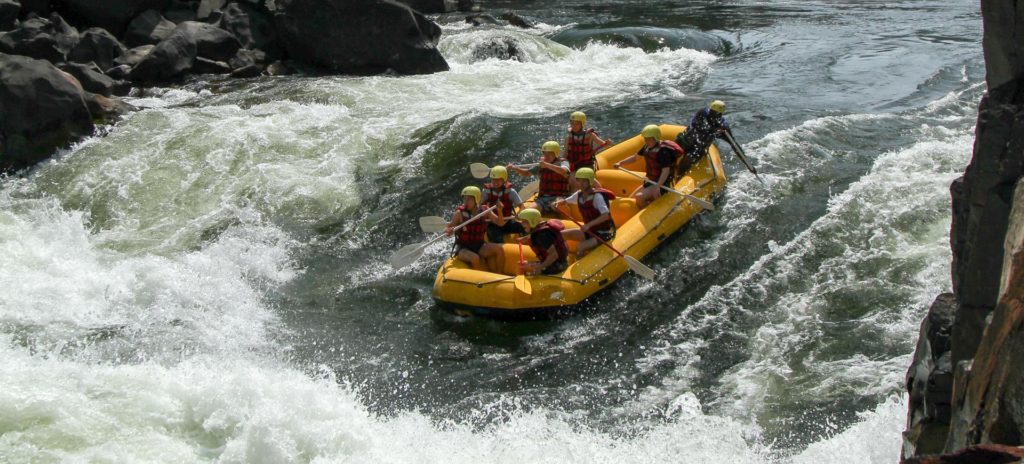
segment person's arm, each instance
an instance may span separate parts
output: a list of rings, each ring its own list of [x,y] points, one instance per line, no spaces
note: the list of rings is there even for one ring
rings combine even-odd
[[[595,147],[595,152],[597,152],[604,148],[613,143],[612,139],[601,139],[595,131],[590,131],[587,137],[588,143],[593,147]]]
[[[664,166],[665,166],[662,170],[658,180],[658,185],[665,185],[665,183],[671,176],[672,170],[674,166],[675,156],[671,149],[664,147],[659,150],[658,155],[658,162]]]
[[[531,177],[533,174],[528,170],[520,167],[511,163],[507,164],[507,169],[511,170],[521,176],[526,177]]]
[[[491,222],[496,223],[500,227],[504,225],[504,218],[502,213],[503,209],[502,203],[499,198],[495,203],[496,207],[492,210],[488,212],[488,217]]]
[[[539,167],[553,171],[564,177],[567,177],[569,173],[568,167],[553,164],[543,161],[539,161]]]
[[[523,202],[517,191],[514,189],[510,189],[509,194],[509,198],[512,204],[513,208],[516,208],[521,206]]]
[[[457,209],[453,214],[449,222],[447,227],[445,229],[445,234],[450,236],[453,232],[453,228],[458,226],[461,223],[462,219],[461,215]]]
[[[627,164],[632,162],[637,158],[638,154],[634,154],[618,162],[613,164],[614,169],[615,168],[620,168],[623,164]]]

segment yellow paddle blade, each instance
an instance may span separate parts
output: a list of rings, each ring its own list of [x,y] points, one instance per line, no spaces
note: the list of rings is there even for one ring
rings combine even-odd
[[[530,295],[532,294],[532,287],[529,281],[525,275],[520,274],[515,277],[514,283],[516,289],[525,294]]]

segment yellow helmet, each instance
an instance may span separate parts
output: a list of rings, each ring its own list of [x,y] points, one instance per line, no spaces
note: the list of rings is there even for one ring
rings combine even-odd
[[[577,121],[584,125],[586,124],[586,114],[580,111],[576,111],[570,114],[570,121]]]
[[[465,197],[466,196],[473,196],[477,204],[479,204],[481,196],[481,191],[478,187],[474,186],[467,186],[462,189],[461,196]]]
[[[531,208],[526,208],[521,211],[518,215],[519,219],[527,221],[530,225],[531,228],[536,227],[541,220],[542,219],[541,214],[537,209]]]
[[[641,133],[644,138],[653,138],[659,140],[661,139],[661,131],[659,126],[651,124],[646,126],[642,129]]]
[[[507,169],[503,166],[498,165],[491,168],[489,177],[493,179],[498,178],[502,179],[507,180],[508,176]]]
[[[575,173],[575,179],[585,179],[593,181],[595,177],[595,173],[593,169],[585,167],[578,169]]]
[[[557,157],[560,153],[560,145],[555,141],[545,141],[542,146],[542,152],[552,152]]]
[[[724,114],[725,110],[725,103],[720,100],[716,100],[709,103],[709,108],[713,111],[720,114]]]

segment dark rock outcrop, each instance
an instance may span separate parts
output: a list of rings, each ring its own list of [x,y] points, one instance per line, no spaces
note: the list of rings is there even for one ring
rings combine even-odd
[[[136,47],[126,50],[121,56],[117,57],[114,61],[115,66],[126,65],[130,67],[134,67],[144,59],[155,47],[155,45],[144,45],[142,46]]]
[[[441,31],[437,25],[409,7],[391,0],[278,0],[275,18],[278,30],[290,59],[333,72],[364,74],[380,73],[390,69],[401,74],[422,74],[449,70],[448,65],[436,47]]]
[[[94,63],[105,71],[115,66],[114,60],[126,53],[126,48],[115,37],[105,30],[100,28],[89,28],[81,34],[78,42],[67,56],[67,60],[76,63]]]
[[[59,10],[72,23],[88,27],[99,27],[107,30],[117,37],[123,36],[126,28],[133,18],[144,11],[151,10],[163,11],[169,4],[170,0],[61,0],[58,4]]]
[[[430,14],[437,13],[444,13],[456,11],[458,8],[458,0],[401,0],[401,2],[407,5],[411,8],[417,11]]]
[[[197,56],[216,61],[226,62],[236,55],[241,46],[237,38],[228,32],[213,25],[199,22],[184,22],[175,28],[175,34],[183,34],[191,38],[196,44]]]
[[[221,27],[235,36],[245,49],[262,51],[264,58],[261,63],[271,62],[281,58],[284,53],[272,15],[265,8],[245,3],[231,3],[222,10]]]
[[[67,24],[59,15],[53,14],[48,18],[36,18],[25,20],[15,29],[0,36],[0,53],[25,56],[57,63],[65,61],[67,55],[79,40],[79,35],[76,29]]]
[[[116,80],[106,75],[97,67],[93,64],[63,63],[58,68],[70,74],[78,80],[84,90],[93,93],[108,97],[115,95],[126,95],[130,89],[130,85],[125,82]]]
[[[21,7],[21,17],[27,17],[30,13],[42,17],[48,16],[51,12],[51,0],[19,0]]]
[[[21,9],[21,4],[14,0],[0,0],[0,31],[9,31],[15,28],[18,23],[18,19]]]
[[[933,303],[921,325],[920,335],[911,366],[907,374],[907,388],[909,395],[909,403],[908,424],[904,443],[913,447],[904,451],[904,455],[929,454],[941,453],[944,447],[949,428],[950,406],[953,376],[950,349],[950,333],[957,308],[955,295],[949,293],[939,295]]]
[[[229,66],[226,70],[213,62],[224,63],[232,59],[239,50],[240,44],[231,34],[210,24],[195,22],[184,22],[176,27],[173,33],[166,39],[162,41],[133,68],[131,74],[132,80],[143,82],[162,82],[174,80],[193,68],[198,56],[208,60],[203,62],[197,72],[230,72]]]
[[[163,15],[167,20],[177,24],[187,21],[195,21],[198,19],[197,14],[198,3],[194,3],[179,1],[173,1],[171,5],[165,10]]]
[[[94,128],[92,118],[79,86],[75,80],[46,61],[20,56],[0,54],[0,171],[16,170],[30,166],[51,156],[56,149],[66,146],[77,138],[91,134]]]
[[[997,445],[981,445],[964,449],[957,452],[941,455],[930,455],[907,459],[905,464],[1004,464],[1017,463],[1024,459],[1024,449],[1009,446]]]
[[[170,36],[176,28],[176,24],[164,18],[160,13],[155,10],[147,10],[133,19],[128,26],[124,38],[125,44],[131,47],[150,44],[156,44]]]
[[[1019,182],[1024,174],[1024,55],[1019,31],[1024,29],[1024,10],[1019,2],[981,0],[984,28],[984,50],[987,72],[988,91],[980,103],[973,157],[963,176],[951,185],[953,215],[950,237],[953,259],[952,278],[957,307],[949,343],[949,356],[954,373],[948,421],[940,414],[929,416],[927,402],[914,400],[921,376],[945,376],[938,366],[925,363],[921,348],[909,373],[911,401],[903,458],[907,459],[916,452],[934,451],[933,434],[924,433],[926,423],[934,431],[944,426],[949,428],[943,451],[952,452],[976,444],[1021,445],[1024,440],[1024,344],[1024,258],[1018,250],[1024,235],[1024,192]]]

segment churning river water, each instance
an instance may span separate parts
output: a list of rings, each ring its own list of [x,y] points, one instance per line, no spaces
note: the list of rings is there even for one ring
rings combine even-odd
[[[921,318],[935,294],[949,289],[949,183],[963,172],[971,152],[978,100],[985,89],[979,4],[969,0],[648,2],[595,0],[531,1],[483,1],[492,13],[513,10],[537,22],[536,28],[476,27],[443,16],[440,48],[453,70],[427,76],[299,77],[192,81],[180,87],[148,90],[129,101],[143,109],[21,177],[0,181],[0,462],[583,462],[896,462],[907,408],[900,393]],[[542,141],[562,137],[570,111],[583,110],[601,134],[620,141],[652,122],[682,123],[712,99],[725,100],[734,133],[770,186],[759,184],[722,144],[729,184],[716,212],[703,215],[644,260],[660,274],[653,284],[630,273],[572,317],[556,321],[513,323],[458,317],[436,307],[430,292],[434,273],[450,247],[440,243],[409,269],[392,270],[385,261],[396,248],[424,239],[415,218],[450,212],[470,178],[467,164],[533,160]],[[493,44],[514,44],[518,60],[486,59],[481,50]]]

